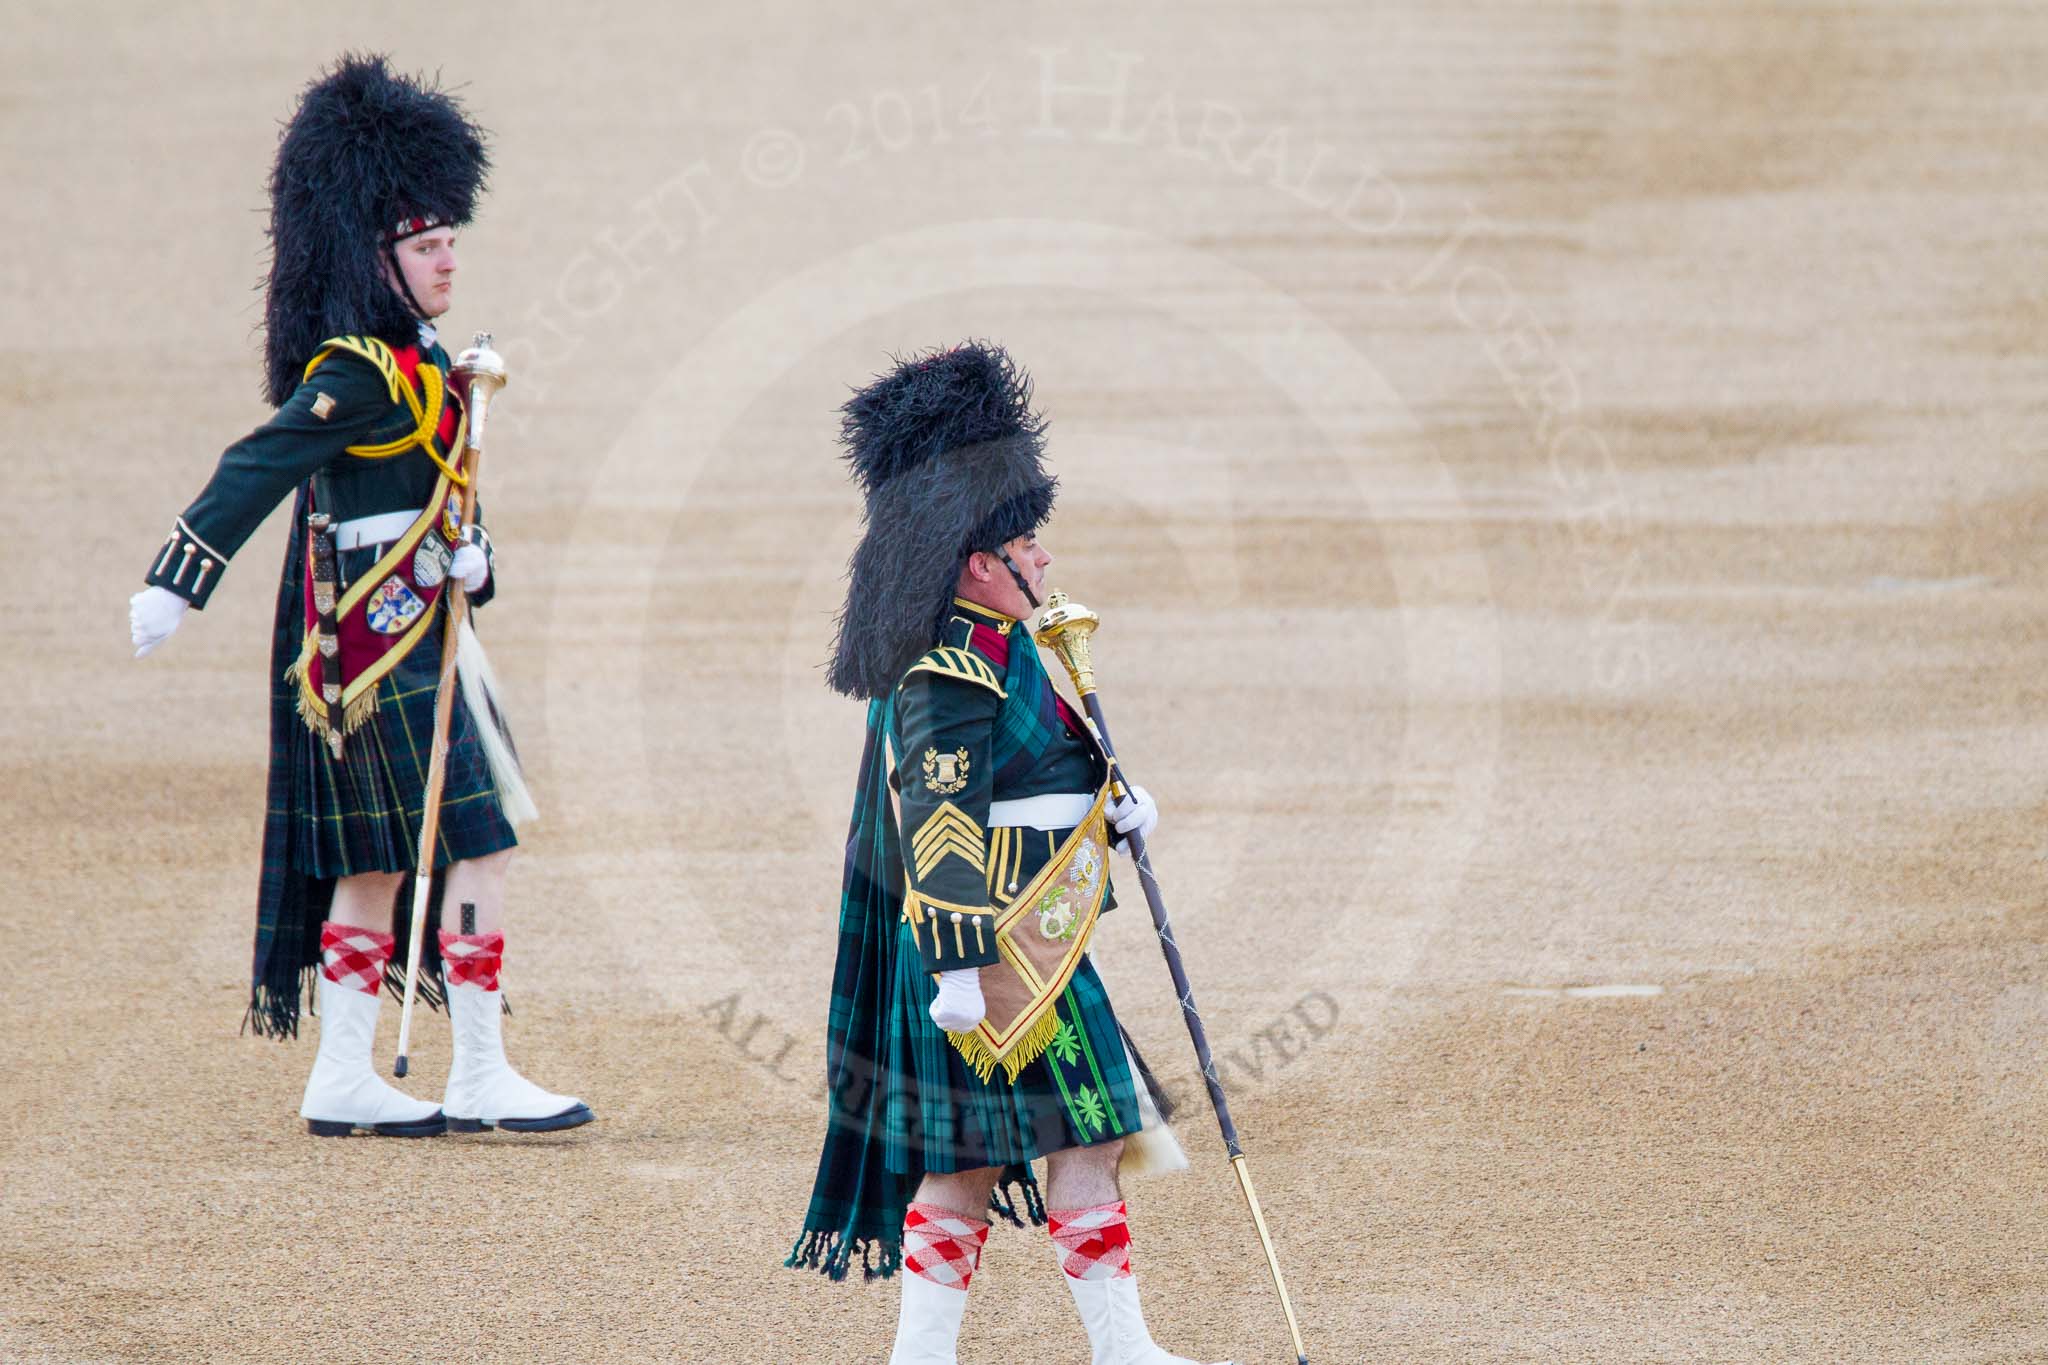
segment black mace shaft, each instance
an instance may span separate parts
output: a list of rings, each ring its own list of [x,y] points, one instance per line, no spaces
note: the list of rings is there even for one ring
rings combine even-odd
[[[1234,1160],[1242,1155],[1242,1148],[1214,1060],[1204,1024],[1194,1000],[1179,947],[1175,939],[1161,889],[1152,868],[1144,838],[1135,831],[1125,837],[1131,845],[1131,851],[1162,950],[1228,1154]],[[1099,699],[1092,690],[1081,699],[1103,751],[1112,763],[1113,795],[1121,798],[1129,792],[1129,783],[1117,757]]]
[[[1308,1357],[1263,1212],[1252,1184],[1244,1154],[1159,885],[1143,837],[1133,831],[1127,838],[1158,938],[1231,1163],[1253,1221],[1286,1319],[1299,1365],[1308,1365]],[[1126,772],[1116,754],[1094,681],[1091,639],[1100,618],[1085,608],[1068,602],[1065,593],[1052,593],[1034,639],[1055,652],[1065,666],[1084,705],[1091,729],[1110,763],[1113,794],[1120,797],[1130,792]]]

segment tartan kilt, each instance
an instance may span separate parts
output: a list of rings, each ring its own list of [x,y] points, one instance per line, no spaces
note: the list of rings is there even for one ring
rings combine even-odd
[[[414,871],[430,761],[437,685],[447,617],[437,609],[437,623],[378,686],[375,713],[344,741],[344,759],[339,762],[306,731],[292,778],[291,861],[313,878],[332,879],[367,872]],[[503,813],[474,719],[458,690],[453,706],[433,867],[490,854],[516,845],[516,835]],[[369,549],[344,553],[343,571],[366,572],[377,552]],[[350,562],[360,555],[369,557],[359,566]]]
[[[887,1169],[901,1173],[928,1171],[944,1173],[1025,1163],[1060,1150],[1103,1143],[1135,1135],[1141,1126],[1136,1087],[1116,1016],[1090,956],[1084,954],[1068,987],[1054,1004],[1061,1030],[1048,1050],[1020,1070],[1013,1084],[997,1066],[985,1082],[969,1067],[928,1013],[938,991],[934,978],[925,971],[908,922],[899,927],[895,1000],[884,1079],[882,1136]],[[1066,837],[1063,831],[1048,841],[1048,848]]]

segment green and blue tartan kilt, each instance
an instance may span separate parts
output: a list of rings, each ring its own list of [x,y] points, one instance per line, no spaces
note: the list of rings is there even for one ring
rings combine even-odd
[[[928,1013],[938,991],[935,979],[925,971],[907,921],[898,931],[896,1010],[891,1022],[882,1133],[889,1170],[949,1172],[1024,1163],[1067,1148],[1105,1143],[1133,1135],[1141,1128],[1136,1086],[1112,1004],[1091,960],[1085,953],[1068,987],[1054,1004],[1060,1028],[1052,1044],[1009,1082],[999,1066],[985,1082],[969,1067]],[[1026,881],[1038,868],[1028,856],[1019,876]],[[1065,840],[1067,830],[1050,837],[1048,849]]]
[[[379,685],[375,713],[345,740],[342,762],[309,735],[295,769],[290,813],[292,862],[314,878],[331,879],[367,872],[406,872],[414,870],[431,754],[434,714],[447,615],[438,612],[438,622]],[[451,712],[445,774],[434,858],[435,869],[516,846],[516,834],[504,815],[473,717],[458,691]],[[374,559],[374,549],[344,553],[342,570],[366,571]]]

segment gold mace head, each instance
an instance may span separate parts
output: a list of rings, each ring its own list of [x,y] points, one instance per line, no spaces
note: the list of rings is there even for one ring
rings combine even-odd
[[[484,330],[474,334],[472,345],[459,354],[453,365],[454,371],[467,377],[472,393],[480,382],[494,390],[503,387],[507,382],[507,369],[503,357],[493,348],[493,334]]]
[[[1064,591],[1055,591],[1049,597],[1034,636],[1037,643],[1054,651],[1067,669],[1078,692],[1085,697],[1095,690],[1091,638],[1100,622],[1096,613],[1077,603],[1071,603]]]

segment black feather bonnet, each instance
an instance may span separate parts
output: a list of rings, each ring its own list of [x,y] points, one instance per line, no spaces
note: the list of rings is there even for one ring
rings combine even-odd
[[[1057,482],[1043,469],[1044,420],[1031,410],[1031,381],[998,345],[970,341],[953,348],[911,356],[855,394],[842,408],[841,444],[865,495],[864,536],[849,565],[849,594],[841,612],[828,682],[836,691],[861,699],[888,696],[917,657],[936,645],[959,571],[971,552],[992,550],[1043,525],[1052,508]]]
[[[392,240],[430,226],[462,226],[471,220],[490,168],[484,135],[455,98],[423,80],[393,73],[382,55],[348,55],[308,87],[281,137],[271,181],[271,263],[265,305],[267,399],[276,406],[286,402],[321,341],[340,335],[372,335],[401,345],[415,338],[415,314],[387,280],[384,264]]]

